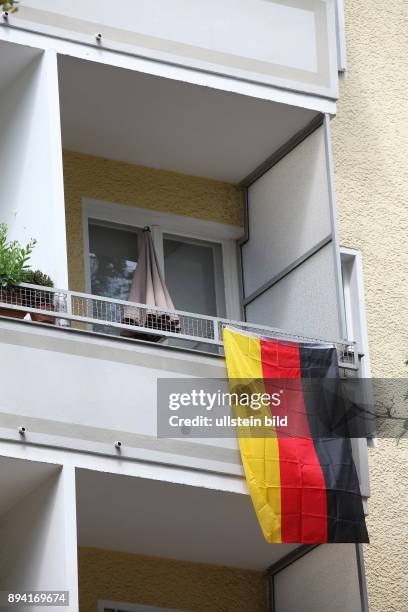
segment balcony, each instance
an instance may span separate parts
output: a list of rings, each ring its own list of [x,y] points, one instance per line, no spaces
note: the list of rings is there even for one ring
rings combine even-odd
[[[357,610],[361,609],[357,548],[351,544],[326,545],[304,550],[293,545],[269,545],[264,541],[257,525],[253,510],[246,495],[194,486],[184,486],[175,482],[161,482],[151,473],[147,478],[108,473],[105,463],[97,465],[89,456],[87,468],[32,461],[0,457],[2,492],[0,510],[2,525],[8,526],[2,532],[0,588],[5,591],[46,590],[69,591],[69,612],[85,609],[95,610],[101,600],[159,605],[165,609],[234,611],[239,607],[247,612],[267,611],[267,583],[271,580],[280,610],[297,610],[300,596],[310,610],[329,610],[333,600],[340,602],[339,609]],[[271,566],[279,574],[271,579],[269,570]],[[346,589],[339,575],[348,579]],[[123,604],[119,610],[133,609]],[[43,459],[47,458],[47,449],[43,449]]]
[[[144,32],[127,30],[135,3],[126,0],[109,25],[102,14],[95,16],[104,36],[97,43],[86,5],[79,20],[65,1],[45,12],[36,0],[29,0],[0,30],[0,112],[7,120],[0,125],[0,222],[7,223],[12,240],[38,239],[31,265],[50,275],[57,288],[23,284],[0,292],[0,359],[3,384],[0,402],[1,473],[5,483],[0,513],[8,528],[0,556],[3,588],[71,589],[71,610],[77,610],[77,551],[80,546],[80,581],[92,571],[89,549],[117,551],[151,558],[150,580],[153,594],[157,589],[156,571],[161,558],[259,571],[259,609],[263,609],[262,572],[292,550],[292,546],[269,547],[262,539],[247,495],[236,438],[157,438],[157,382],[161,378],[220,379],[220,386],[227,385],[222,335],[225,325],[267,336],[299,342],[326,341],[336,345],[342,376],[356,376],[359,371],[358,345],[346,339],[331,160],[329,113],[334,113],[337,86],[333,2],[241,2],[236,21],[222,18],[219,3],[184,3],[176,41],[165,40],[175,27],[173,10],[166,18],[167,2],[154,3],[161,11],[162,40],[152,40],[152,19],[146,4],[145,24],[135,20]],[[177,307],[175,311],[127,301],[129,278],[137,265],[140,231],[150,225],[159,260]],[[196,584],[186,573],[175,591],[199,590],[207,607],[224,606],[202,580],[201,570]],[[368,495],[366,447],[352,440],[364,498]],[[227,571],[221,589],[242,604],[248,580],[241,575],[232,583]],[[199,48],[197,23],[215,26],[210,49]],[[356,551],[336,548],[339,560],[357,576]],[[99,586],[109,582],[114,563],[92,583],[92,608],[96,609]],[[293,581],[290,576],[287,587],[276,584],[275,597],[291,596]],[[180,603],[177,594],[163,603],[190,610],[191,602]],[[312,566],[315,577],[329,563],[324,555]],[[253,51],[254,40],[260,42],[257,57],[235,57]],[[192,19],[192,4],[199,6],[200,20]],[[126,583],[141,584],[137,572]],[[256,33],[260,27],[271,48]],[[136,48],[142,37],[148,47]],[[359,598],[357,580],[352,594]]]
[[[222,329],[226,325],[263,335],[300,342],[316,342],[316,338],[305,337],[271,327],[178,311],[166,312],[141,304],[109,299],[78,292],[23,284],[12,293],[2,290],[0,294],[0,325],[2,333],[0,348],[3,376],[10,382],[2,393],[0,426],[3,438],[20,440],[19,427],[26,427],[25,442],[95,452],[112,457],[119,456],[115,441],[122,441],[121,457],[158,461],[174,466],[190,465],[205,471],[238,475],[242,474],[236,439],[157,439],[157,380],[165,378],[220,378],[220,388],[227,391],[225,362],[223,356]],[[355,376],[358,372],[358,357],[354,343],[335,341],[343,376]],[[146,314],[144,325],[130,325],[122,322],[124,308],[132,308]],[[170,331],[166,322],[170,316],[179,318],[179,331]],[[19,383],[20,372],[24,372],[25,385]],[[45,397],[55,397],[55,402],[44,401]]]
[[[1,129],[0,158],[4,163],[4,180],[0,183],[1,221],[8,223],[11,238],[23,242],[32,238],[38,239],[31,266],[49,275],[61,289],[126,300],[126,294],[104,295],[93,283],[91,258],[100,241],[101,228],[124,231],[116,241],[119,246],[138,232],[145,224],[153,225],[160,264],[165,268],[166,250],[172,249],[171,243],[195,244],[206,250],[206,263],[217,259],[218,276],[213,269],[212,303],[201,304],[201,310],[188,298],[188,285],[178,289],[182,295],[176,302],[176,309],[283,329],[306,337],[345,338],[340,262],[336,232],[331,159],[329,118],[313,109],[219,90],[92,61],[2,41],[2,56],[9,59],[0,70],[4,72],[1,112],[8,120]],[[107,245],[114,241],[105,238],[103,257],[110,257]],[[137,254],[125,252],[125,259],[134,262]]]
[[[0,221],[8,224],[11,240],[38,240],[30,265],[51,276],[57,289],[21,286],[15,301],[3,292],[0,308],[7,308],[21,319],[30,314],[32,321],[1,317],[3,374],[10,382],[1,399],[2,438],[18,441],[185,468],[237,477],[243,476],[236,440],[156,440],[157,379],[179,377],[226,378],[222,347],[222,327],[228,324],[260,334],[306,342],[322,339],[336,344],[343,374],[354,375],[358,372],[358,347],[347,340],[336,228],[330,140],[330,119],[304,98],[278,100],[176,78],[108,62],[102,50],[98,57],[41,47],[36,37],[36,46],[26,46],[15,40],[1,40],[1,84],[0,111],[9,120],[0,126],[0,159],[5,169],[0,186]],[[137,264],[139,234],[145,225],[151,226],[158,258],[176,305],[175,313],[127,302],[129,277]],[[128,324],[123,311],[129,308],[138,310],[140,325]],[[95,273],[96,263],[106,262],[104,276]],[[177,330],[168,325],[169,317],[177,317]],[[108,274],[119,258],[118,275]],[[114,442],[119,440],[124,444],[119,454]],[[17,430],[26,426],[25,439]],[[117,284],[120,274],[127,281]]]
[[[8,317],[25,320],[25,322],[40,323],[75,332],[82,331],[96,335],[120,337],[121,340],[153,343],[171,348],[182,348],[203,353],[223,355],[222,329],[227,326],[252,333],[283,340],[306,343],[326,342],[337,346],[339,365],[345,376],[356,374],[359,368],[355,343],[331,339],[308,337],[272,327],[185,312],[176,310],[165,311],[153,306],[121,300],[117,300],[89,294],[23,283],[11,290],[0,288],[0,317]],[[139,325],[132,319],[125,320],[124,310],[137,312]],[[187,341],[183,348],[168,344],[171,340]],[[168,322],[177,319],[177,326],[172,325]]]
[[[0,222],[7,223],[11,240],[38,240],[30,265],[51,276],[56,288],[23,284],[9,290],[0,289],[0,360],[3,384],[0,400],[1,485],[0,518],[7,528],[0,552],[0,589],[70,589],[70,611],[78,610],[78,575],[82,599],[94,610],[126,553],[129,577],[119,579],[118,594],[126,583],[137,589],[120,599],[154,603],[159,580],[167,585],[166,607],[195,609],[194,594],[199,593],[204,607],[232,609],[251,601],[254,610],[265,609],[264,572],[296,546],[269,546],[263,541],[249,502],[236,438],[196,439],[187,433],[170,439],[157,437],[157,396],[158,378],[220,379],[220,387],[227,386],[222,334],[225,325],[287,341],[335,343],[342,376],[356,376],[359,371],[359,347],[346,337],[331,160],[329,115],[335,112],[337,81],[334,5],[332,1],[206,2],[140,2],[143,12],[128,0],[112,13],[109,2],[83,3],[80,15],[76,3],[27,0],[0,27],[0,115]],[[140,231],[150,225],[159,261],[177,308],[165,310],[127,300],[130,277],[138,263]],[[345,565],[351,573],[347,595],[359,600],[356,548],[322,546],[306,561],[314,577],[330,566],[334,584],[324,592],[323,610],[344,591],[337,578]],[[310,591],[310,576],[289,559],[272,588],[282,610],[293,595],[306,601]],[[368,495],[366,447],[352,440],[364,498]],[[219,589],[202,579],[206,571],[219,574]],[[108,566],[95,573],[92,564],[101,562],[110,550]],[[171,564],[181,567],[182,580],[173,582]],[[139,572],[147,560],[148,580]],[[229,605],[220,600],[219,593],[228,593]],[[123,606],[106,603],[107,610]]]

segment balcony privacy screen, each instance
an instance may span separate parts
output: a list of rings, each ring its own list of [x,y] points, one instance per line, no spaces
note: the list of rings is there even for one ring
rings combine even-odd
[[[337,404],[330,406],[330,394],[317,396],[309,392],[310,384],[336,384],[339,377],[336,348],[328,344],[315,345],[264,338],[226,328],[223,333],[227,368],[232,393],[241,392],[243,388],[271,395],[277,390],[283,401],[278,410],[271,402],[264,410],[266,415],[286,414],[289,427],[271,426],[258,430],[250,425],[238,431],[241,455],[249,491],[266,541],[273,543],[289,543],[368,542],[368,538],[357,474],[352,455],[350,438],[346,436],[322,437],[317,425],[327,420],[327,413],[338,418]]]
[[[163,278],[149,227],[143,229],[139,260],[133,278],[129,295],[128,301],[155,307],[166,312],[151,311],[130,306],[124,308],[124,322],[145,327],[172,332],[178,332],[180,328],[179,316],[170,314],[175,308]]]

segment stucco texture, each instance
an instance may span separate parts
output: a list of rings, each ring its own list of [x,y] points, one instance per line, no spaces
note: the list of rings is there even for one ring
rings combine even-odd
[[[68,251],[69,285],[71,290],[84,291],[84,256],[83,252],[82,199],[88,197],[113,203],[165,212],[239,226],[243,224],[243,199],[241,191],[238,186],[205,178],[190,176],[168,171],[158,170],[65,150],[63,154],[64,182]]]
[[[263,574],[259,572],[170,560],[91,548],[78,548],[78,559],[80,612],[97,612],[97,600],[106,600],[181,609],[190,612],[265,612],[266,585]]]
[[[407,369],[403,363],[408,357],[408,92],[408,3],[404,0],[345,0],[348,70],[342,82],[337,116],[332,125],[338,218],[341,245],[361,250],[363,257],[366,311],[372,372],[374,377],[407,377]],[[407,470],[408,442],[403,440],[397,445],[396,440],[378,440],[378,446],[369,450],[371,494],[368,521],[371,543],[364,548],[370,610],[374,612],[401,612],[408,609],[406,570],[408,562],[408,474]]]

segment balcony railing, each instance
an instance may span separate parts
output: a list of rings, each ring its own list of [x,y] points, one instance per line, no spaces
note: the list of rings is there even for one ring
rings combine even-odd
[[[249,332],[283,340],[311,343],[325,342],[336,345],[340,368],[358,372],[358,356],[355,343],[344,340],[323,339],[305,336],[266,326],[181,311],[167,311],[151,306],[73,291],[26,284],[22,284],[12,288],[0,288],[0,316],[10,316],[23,319],[29,314],[32,321],[68,328],[74,323],[86,324],[88,330],[97,333],[105,333],[109,330],[116,330],[117,334],[123,337],[161,342],[167,339],[178,339],[200,344],[200,349],[206,351],[205,347],[219,347],[220,353],[223,347],[222,332],[224,327],[229,326]]]

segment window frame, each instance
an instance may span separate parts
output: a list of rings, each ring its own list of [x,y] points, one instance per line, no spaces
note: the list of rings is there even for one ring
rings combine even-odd
[[[338,68],[338,73],[345,73],[347,69],[347,56],[346,39],[345,16],[345,11],[344,0],[336,0],[336,36],[337,46]]]
[[[226,317],[225,292],[225,280],[223,256],[222,249],[218,250],[219,243],[212,241],[204,240],[200,240],[174,234],[169,234],[163,231],[163,248],[165,240],[171,240],[195,246],[200,246],[211,249],[213,258],[214,289],[215,305],[217,314],[211,316]],[[163,276],[166,277],[166,270],[165,261],[163,258]]]
[[[89,221],[93,220],[134,228],[150,227],[153,240],[163,275],[164,271],[163,235],[172,235],[176,237],[221,244],[222,255],[223,281],[225,293],[225,318],[232,320],[242,320],[242,313],[241,309],[237,242],[244,234],[244,228],[170,213],[134,207],[88,198],[82,198],[82,213],[84,260],[85,292],[91,294],[91,278],[89,256]]]
[[[341,247],[340,252],[344,305],[348,339],[356,342],[358,355],[361,356],[359,378],[371,378],[371,372],[369,356],[368,338],[365,307],[362,253],[358,250]],[[375,444],[375,439],[356,438],[351,440],[354,458],[359,476],[360,487],[363,498],[364,513],[368,514],[368,504],[367,499],[370,495],[370,485],[368,465],[368,445]],[[352,331],[351,338],[349,331],[351,327]]]
[[[92,274],[91,270],[92,268],[90,255],[93,250],[91,247],[91,228],[98,227],[114,231],[122,231],[133,235],[137,241],[137,259],[139,256],[139,251],[142,234],[142,229],[134,227],[124,226],[120,224],[102,221],[103,220],[89,218],[87,230],[88,230],[89,246],[88,254],[89,272],[89,293],[99,295],[104,295],[96,292],[92,286]],[[122,297],[121,299],[127,299],[127,294],[126,297]],[[133,258],[129,259],[129,261],[133,261]],[[137,265],[137,260],[135,262]]]
[[[358,250],[342,247],[340,247],[340,253],[344,304],[347,329],[347,339],[356,342],[358,352],[362,357],[360,364],[360,372],[359,376],[362,378],[371,378],[371,374],[365,304],[362,253]],[[349,333],[350,327],[353,331],[351,337]]]

